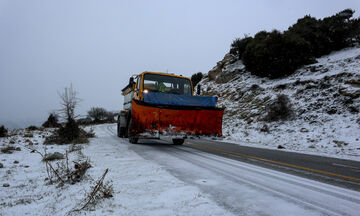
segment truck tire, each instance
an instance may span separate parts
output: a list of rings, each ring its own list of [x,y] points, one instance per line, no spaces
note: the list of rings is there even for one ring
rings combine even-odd
[[[127,132],[127,133],[129,140],[130,143],[135,144],[138,142],[138,138],[134,137],[133,133],[132,135],[131,132],[132,119],[130,119],[127,129],[128,129]]]
[[[117,136],[119,137],[123,137],[121,135],[121,131],[119,130],[121,130],[119,122],[117,124]]]
[[[122,127],[121,126],[121,119],[118,119],[117,126],[117,136],[122,138],[125,137],[125,132],[126,128]]]
[[[173,144],[176,145],[182,145],[184,143],[184,139],[180,139],[179,138],[175,139],[172,139]]]

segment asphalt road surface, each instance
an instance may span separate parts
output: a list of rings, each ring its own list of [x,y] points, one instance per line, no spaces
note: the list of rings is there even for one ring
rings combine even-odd
[[[360,162],[356,161],[333,158],[314,155],[305,154],[290,152],[282,150],[275,150],[251,147],[216,141],[196,139],[185,141],[184,146],[197,149],[199,150],[237,160],[288,173],[323,182],[355,190],[360,191]]]

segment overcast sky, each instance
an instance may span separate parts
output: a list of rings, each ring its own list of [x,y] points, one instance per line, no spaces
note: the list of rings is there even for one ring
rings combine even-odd
[[[112,110],[120,110],[122,106],[121,90],[128,82],[129,76],[144,71],[166,71],[189,76],[199,71],[207,72],[226,54],[233,39],[248,34],[252,35],[261,30],[286,29],[298,19],[308,14],[320,18],[332,15],[348,7],[356,10],[355,17],[360,17],[360,0],[306,0],[296,1],[274,0],[242,1],[238,0],[198,1],[193,0],[165,1],[133,1],[110,0],[102,1],[78,0],[60,1],[0,0],[0,123],[12,128],[11,122],[23,127],[30,123],[37,124],[46,120],[49,112],[60,109],[58,93],[72,83],[82,101],[77,110],[77,114],[84,114],[92,107],[97,106]]]

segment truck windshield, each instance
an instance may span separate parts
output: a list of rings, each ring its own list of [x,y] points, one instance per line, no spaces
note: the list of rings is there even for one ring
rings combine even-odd
[[[148,90],[150,92],[160,92],[173,94],[190,95],[192,94],[191,88],[191,84],[189,79],[176,77],[172,76],[153,74],[145,74],[144,77],[144,84],[143,88],[144,90]]]

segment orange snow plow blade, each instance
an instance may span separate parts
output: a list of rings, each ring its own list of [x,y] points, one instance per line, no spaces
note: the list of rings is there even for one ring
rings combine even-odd
[[[203,136],[201,135],[210,136],[222,136],[222,119],[224,111],[224,108],[206,107],[183,106],[163,105],[155,105],[136,100],[132,100],[132,120],[130,132],[131,133],[138,137],[144,137],[158,135],[181,136]]]

